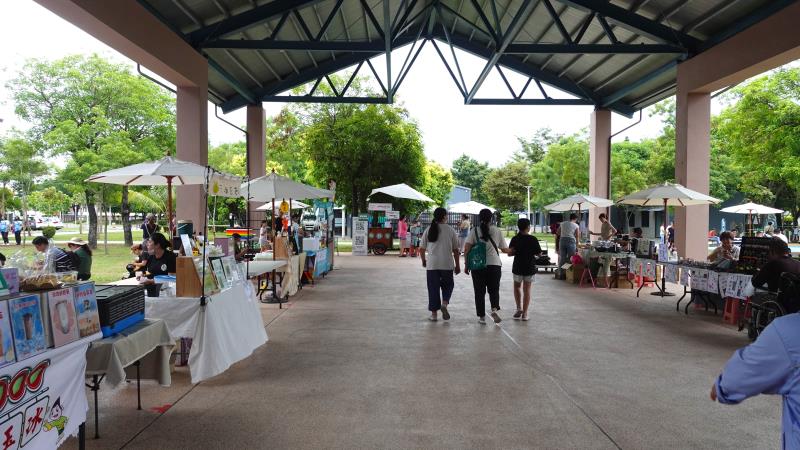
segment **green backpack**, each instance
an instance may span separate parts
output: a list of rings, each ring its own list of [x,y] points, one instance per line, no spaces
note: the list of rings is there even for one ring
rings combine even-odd
[[[467,256],[467,268],[470,270],[481,270],[487,268],[487,251],[486,242],[478,238],[477,229],[475,226],[476,243],[471,248]],[[489,237],[490,240],[495,247],[494,241]]]

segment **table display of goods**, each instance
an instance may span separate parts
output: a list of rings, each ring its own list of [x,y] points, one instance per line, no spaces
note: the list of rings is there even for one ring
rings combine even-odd
[[[747,270],[747,273],[754,273],[761,269],[769,260],[770,242],[775,238],[767,237],[743,237],[741,243],[738,266],[741,266],[741,270]]]
[[[112,336],[144,320],[145,300],[145,289],[141,286],[97,285],[95,289],[95,294],[99,315],[100,327],[104,337]]]

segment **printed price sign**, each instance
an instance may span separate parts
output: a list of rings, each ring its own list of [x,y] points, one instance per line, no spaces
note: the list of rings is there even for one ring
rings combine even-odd
[[[386,218],[389,219],[399,220],[400,216],[400,215],[399,211],[387,211],[386,214]]]
[[[392,204],[390,203],[369,203],[368,206],[368,211],[382,211],[386,212],[392,210]]]

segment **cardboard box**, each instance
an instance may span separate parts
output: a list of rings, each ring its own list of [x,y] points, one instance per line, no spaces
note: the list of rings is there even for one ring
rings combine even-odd
[[[566,272],[566,281],[573,284],[579,284],[582,275],[585,268],[585,264],[573,264]]]

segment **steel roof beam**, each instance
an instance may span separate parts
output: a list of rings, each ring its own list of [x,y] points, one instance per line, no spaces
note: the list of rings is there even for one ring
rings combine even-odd
[[[692,49],[697,47],[702,43],[698,39],[667,26],[659,22],[651,20],[606,1],[588,0],[557,0],[563,3],[583,11],[594,12],[623,26],[629,29],[633,29],[635,33],[646,35],[654,39],[666,42],[681,44]]]
[[[241,106],[256,103],[256,95],[244,86],[232,75],[226,71],[223,67],[210,57],[208,57],[208,66],[213,70],[222,78],[243,98],[244,102]]]
[[[614,103],[620,100],[630,93],[643,86],[667,72],[671,71],[677,67],[678,61],[671,61],[661,66],[635,81],[626,85],[625,87],[603,98],[601,102],[601,106],[606,106]]]
[[[554,98],[532,99],[515,98],[507,99],[492,99],[476,98],[471,101],[471,104],[476,105],[531,105],[554,106],[594,105],[594,101],[583,99],[558,99]]]
[[[328,96],[298,96],[294,95],[282,96],[274,95],[276,96],[265,96],[260,100],[264,102],[301,103],[324,103],[328,104],[332,103],[353,104],[390,104],[389,98],[383,97],[350,97],[336,96],[332,97]]]
[[[683,54],[687,53],[687,49],[679,46],[667,44],[626,44],[621,43],[617,44],[510,44],[503,53],[510,54],[624,54]]]
[[[275,0],[241,13],[191,32],[186,35],[187,39],[194,45],[229,34],[237,32],[252,26],[275,18],[293,10],[298,9],[323,1],[324,0]]]
[[[502,56],[507,47],[511,44],[531,15],[535,7],[535,2],[531,0],[525,0],[520,6],[504,34],[498,46],[493,51],[489,50],[492,54],[481,72],[472,88],[468,93],[465,99],[465,103],[469,104],[475,97],[478,91],[489,74]]]

